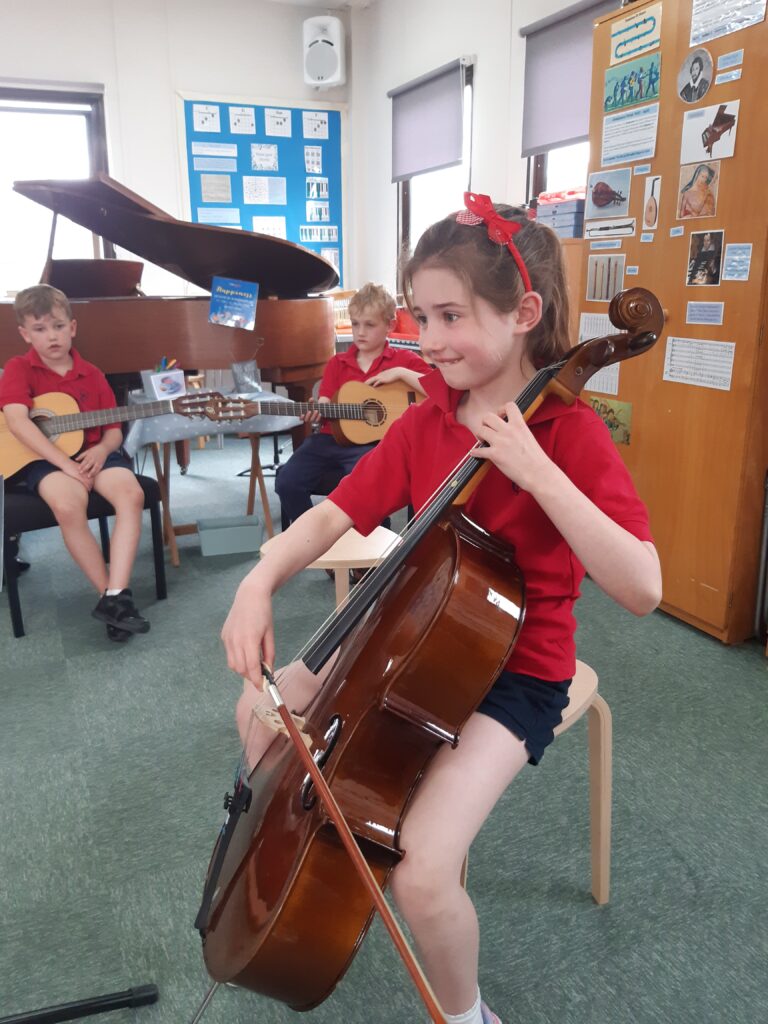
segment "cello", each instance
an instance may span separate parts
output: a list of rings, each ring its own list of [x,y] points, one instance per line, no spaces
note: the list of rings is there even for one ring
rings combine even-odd
[[[402,533],[400,542],[298,655],[308,670],[317,674],[336,655],[320,690],[297,724],[283,704],[268,668],[265,673],[283,725],[293,742],[278,736],[250,774],[241,761],[233,794],[224,801],[228,813],[212,855],[197,920],[207,970],[215,982],[239,985],[303,1011],[318,1005],[332,992],[353,959],[377,909],[384,913],[366,870],[381,889],[402,855],[398,842],[401,822],[425,769],[442,743],[458,744],[463,727],[505,666],[523,622],[525,587],[511,548],[472,522],[462,508],[484,472],[471,450]],[[646,352],[662,334],[664,313],[653,294],[637,287],[614,297],[608,316],[621,333],[583,342],[557,362],[538,371],[515,401],[527,419],[549,393],[570,404],[597,370]],[[444,1020],[433,996],[419,988],[434,1021]],[[350,871],[349,854],[358,851],[367,867]]]

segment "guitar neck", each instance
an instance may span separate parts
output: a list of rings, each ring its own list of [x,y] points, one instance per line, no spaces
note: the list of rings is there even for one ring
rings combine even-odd
[[[38,426],[46,436],[54,436],[72,431],[119,422],[126,422],[144,418],[173,413],[173,403],[170,399],[139,405],[118,407],[53,417],[38,422]]]
[[[243,402],[246,416],[265,415],[299,417],[309,412],[319,411],[322,417],[327,419],[360,420],[365,420],[365,407],[360,403],[332,403],[328,402],[314,403],[272,401],[268,402]]]

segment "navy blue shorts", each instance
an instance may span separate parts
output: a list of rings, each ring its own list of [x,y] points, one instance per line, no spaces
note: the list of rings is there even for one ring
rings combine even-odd
[[[529,754],[529,764],[538,765],[546,748],[554,738],[554,729],[562,722],[562,712],[568,704],[568,690],[571,680],[556,682],[545,681],[528,675],[504,670],[477,710],[481,713],[493,718],[524,742]]]
[[[26,486],[30,493],[35,494],[42,479],[51,473],[60,471],[59,468],[46,460],[36,460],[23,469],[15,476],[14,481]],[[117,468],[125,468],[133,471],[133,462],[120,448],[118,451],[112,452],[107,456],[102,469]]]

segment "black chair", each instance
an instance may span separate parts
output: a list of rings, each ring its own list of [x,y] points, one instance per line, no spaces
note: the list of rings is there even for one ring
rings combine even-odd
[[[18,638],[25,635],[18,589],[18,573],[16,569],[15,551],[10,538],[17,535],[58,526],[49,506],[36,495],[21,489],[15,489],[6,485],[3,542],[3,566],[14,636]],[[137,479],[144,493],[144,509],[149,510],[151,525],[157,599],[166,599],[167,593],[164,558],[162,519],[160,509],[160,490],[155,479],[137,474]],[[101,542],[105,563],[110,561],[107,517],[115,514],[112,505],[99,495],[92,492],[89,498],[87,513],[88,520],[98,519]]]

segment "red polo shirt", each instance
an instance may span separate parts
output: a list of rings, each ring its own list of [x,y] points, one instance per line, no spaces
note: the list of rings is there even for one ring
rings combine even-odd
[[[350,381],[365,381],[383,370],[401,366],[421,374],[429,372],[430,367],[421,357],[411,350],[394,348],[386,344],[382,352],[374,361],[367,371],[363,372],[357,362],[358,348],[353,343],[347,351],[333,356],[325,367],[319,390],[319,396],[332,400],[342,385]],[[321,433],[333,433],[329,421],[323,420],[320,429]]]
[[[507,668],[552,682],[572,677],[575,670],[575,621],[573,608],[585,570],[567,543],[530,494],[522,490],[493,465],[465,507],[471,520],[513,546],[526,583],[526,608],[523,626]],[[332,493],[329,498],[352,518],[358,531],[367,535],[385,516],[409,504],[419,510],[475,443],[473,434],[456,420],[455,412],[462,393],[449,388],[437,370],[421,381],[430,398],[418,405],[412,405],[393,425],[376,449],[366,455]],[[639,540],[652,541],[647,512],[602,420],[579,399],[570,407],[554,396],[548,396],[527,423],[543,450],[600,509]]]
[[[31,346],[24,355],[12,357],[6,364],[0,380],[0,409],[9,404],[22,404],[32,409],[32,399],[48,392],[62,392],[74,398],[82,412],[86,412],[117,407],[115,397],[102,371],[82,358],[73,347],[70,352],[73,363],[72,368],[63,376],[52,370],[44,364],[35,350]],[[85,428],[83,450],[92,447],[100,441],[104,431],[120,425],[120,423]]]

